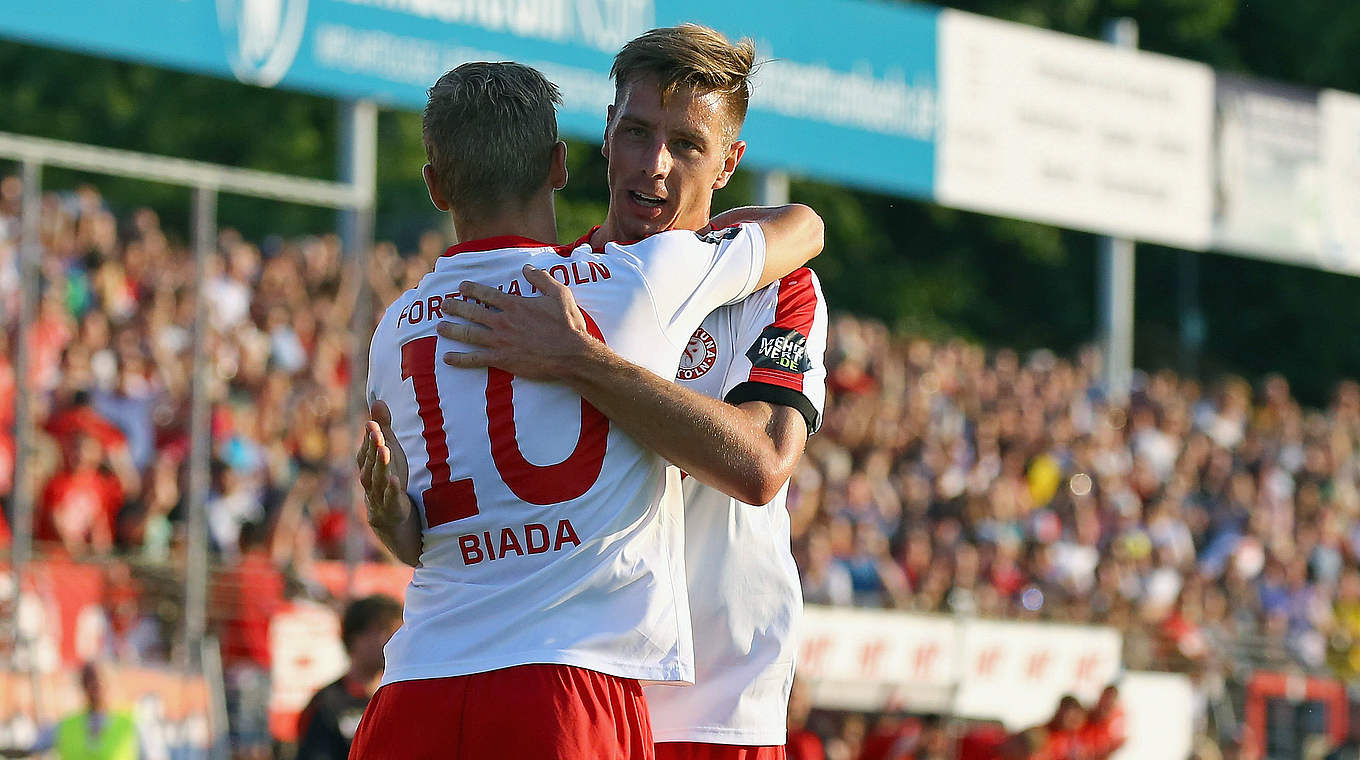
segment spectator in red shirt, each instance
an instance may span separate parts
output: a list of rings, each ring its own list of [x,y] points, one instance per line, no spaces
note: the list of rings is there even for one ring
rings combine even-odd
[[[1053,719],[1048,723],[1045,750],[1040,756],[1046,760],[1085,760],[1089,757],[1082,742],[1081,732],[1086,718],[1086,711],[1074,695],[1064,695],[1061,700]]]
[[[788,727],[786,745],[786,760],[825,760],[826,756],[824,747],[820,737],[807,728],[807,719],[812,707],[812,701],[805,682],[796,679],[790,695],[788,710]]]
[[[59,541],[68,553],[79,557],[88,553],[105,554],[112,548],[115,517],[122,506],[124,494],[118,479],[102,470],[103,453],[98,442],[89,435],[75,433],[71,447],[64,453],[68,465],[52,477],[43,489],[36,538],[46,541]]]
[[[230,734],[237,758],[268,758],[271,748],[268,711],[270,695],[270,668],[272,661],[269,643],[270,621],[285,603],[283,574],[274,566],[266,548],[267,530],[262,524],[252,522],[242,525],[239,540],[240,556],[233,566],[221,572],[215,585],[212,610],[218,617],[226,679]]]
[[[923,733],[923,723],[914,718],[889,715],[879,719],[873,729],[865,738],[857,760],[913,760]]]
[[[1087,749],[1088,757],[1094,760],[1106,760],[1125,744],[1126,740],[1124,710],[1120,704],[1117,686],[1111,684],[1104,689],[1097,701],[1088,714],[1085,724],[1081,731],[1082,742]]]
[[[88,391],[77,391],[71,398],[70,405],[50,417],[43,428],[61,444],[63,451],[71,451],[77,436],[84,436],[94,439],[100,449],[101,456],[118,480],[123,491],[130,496],[136,496],[140,490],[140,474],[132,459],[124,434],[114,425],[93,409]]]
[[[958,760],[996,760],[1004,756],[1003,749],[1007,739],[1007,735],[1004,729],[997,725],[980,725],[970,729],[960,738]]]
[[[0,428],[0,494],[8,496],[12,493],[16,451],[14,441],[7,430]]]

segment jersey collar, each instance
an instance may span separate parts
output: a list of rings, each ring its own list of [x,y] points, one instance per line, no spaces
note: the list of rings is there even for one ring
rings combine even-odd
[[[546,243],[522,236],[510,235],[504,235],[461,242],[448,248],[442,255],[446,257],[455,255],[459,253],[488,251],[507,248],[527,248],[554,247],[554,244]]]
[[[590,245],[591,239],[597,231],[601,229],[601,225],[595,225],[581,237],[568,246],[562,246],[571,250],[583,245]],[[619,241],[611,240],[607,240],[600,246],[591,246],[594,253],[605,253],[605,245],[612,243],[623,246],[630,245],[641,241],[639,240]]]
[[[600,225],[595,225],[579,238],[570,244],[562,247],[569,250],[573,250],[583,245],[590,245],[590,241],[592,237],[601,227]],[[602,249],[592,249],[596,252],[603,252]]]

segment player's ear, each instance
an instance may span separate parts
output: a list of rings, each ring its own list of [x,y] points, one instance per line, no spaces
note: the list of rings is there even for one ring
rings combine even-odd
[[[601,154],[607,159],[609,158],[609,139],[616,108],[614,104],[610,104],[607,108],[607,115],[601,150]]]
[[[444,196],[437,177],[431,164],[427,163],[423,166],[422,173],[429,196],[433,204],[439,211],[444,212],[449,211],[450,206],[447,199]]]
[[[742,159],[746,146],[744,141],[739,140],[732,143],[727,149],[720,172],[711,188],[715,190],[725,187]]]
[[[553,190],[561,190],[568,184],[568,170],[566,162],[567,152],[566,142],[559,140],[553,147],[550,155],[549,180]]]

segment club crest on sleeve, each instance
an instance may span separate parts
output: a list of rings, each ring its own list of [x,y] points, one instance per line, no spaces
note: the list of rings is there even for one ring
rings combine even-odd
[[[792,373],[802,374],[810,370],[811,365],[807,355],[807,337],[795,329],[773,325],[766,328],[745,355],[752,363],[754,369],[772,369]]]
[[[677,379],[684,381],[694,380],[704,375],[714,366],[717,356],[717,348],[715,339],[701,327],[696,330],[689,341],[681,358],[677,375]]]
[[[731,226],[713,230],[699,236],[704,242],[711,244],[717,244],[725,240],[730,240],[740,233],[740,226]]]

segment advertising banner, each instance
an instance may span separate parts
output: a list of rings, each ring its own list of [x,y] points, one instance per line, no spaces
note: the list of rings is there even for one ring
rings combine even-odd
[[[116,709],[130,710],[134,717],[146,760],[168,760],[172,758],[205,757],[212,742],[208,687],[203,677],[154,668],[107,664],[100,667],[109,704]],[[0,670],[0,747],[31,747],[42,731],[66,716],[84,708],[84,700],[75,669],[40,675],[37,679],[26,673]]]
[[[1124,673],[1118,684],[1120,701],[1124,709],[1126,718],[1125,729],[1128,739],[1125,745],[1112,756],[1112,760],[1155,760],[1190,757],[1193,749],[1193,716],[1196,710],[1196,696],[1189,678],[1181,673],[1133,672]]]
[[[423,109],[427,89],[444,71],[469,60],[516,60],[536,67],[562,88],[565,102],[558,117],[564,133],[598,141],[613,91],[607,72],[621,44],[649,28],[693,21],[712,25],[732,37],[751,36],[760,48],[759,60],[771,60],[759,73],[745,131],[751,164],[889,191],[929,197],[934,175],[936,8],[845,0],[751,0],[747,2],[642,0],[102,0],[47,0],[38,4],[0,0],[0,37],[222,76],[261,86],[295,89],[346,99],[372,99],[398,108]]]
[[[337,560],[319,560],[311,564],[309,574],[311,579],[320,584],[336,599],[358,598],[377,593],[386,594],[400,601],[404,600],[405,591],[413,576],[413,569],[407,565],[369,562],[355,565],[352,572],[345,562]]]
[[[340,622],[337,613],[327,606],[311,602],[297,601],[271,619],[269,633],[271,657],[271,683],[270,724],[273,737],[282,741],[297,741],[298,716],[316,691],[337,679],[346,672],[349,662],[340,637]]]
[[[1214,248],[1301,264],[1313,264],[1320,249],[1322,232],[1320,135],[1317,91],[1220,74],[1216,80]]]
[[[0,747],[30,747],[42,730],[83,705],[78,676],[81,663],[101,660],[121,648],[110,628],[108,612],[126,594],[126,567],[116,563],[89,565],[51,558],[26,565],[23,588],[17,588],[8,565],[0,565],[0,611],[7,619],[17,603],[21,637],[0,639],[0,693]],[[203,756],[211,742],[209,692],[204,678],[165,669],[106,663],[100,666],[111,704],[133,711],[144,746],[152,759]]]
[[[1073,694],[1086,704],[1092,702],[1103,688],[1116,680],[1121,669],[1122,636],[1113,628],[993,621],[972,621],[962,630],[962,665],[954,708],[955,714],[971,718],[999,720],[1012,730],[1043,723],[1050,719],[1059,700],[1064,694]]]
[[[1122,637],[1114,628],[1007,622],[873,610],[809,607],[805,614],[798,667],[799,676],[810,682],[816,704],[828,708],[863,710],[904,709],[921,712],[940,711],[983,720],[999,720],[1012,730],[1048,720],[1061,695],[1070,693],[1089,701],[1120,674]]]
[[[1321,264],[1324,268],[1360,276],[1360,96],[1332,90],[1323,90],[1319,98],[1321,145],[1323,226]]]
[[[1209,244],[1212,201],[1210,169],[1213,107],[1213,72],[1204,65],[947,9],[941,13],[938,45],[942,119],[937,140],[936,199],[945,205],[1198,250]]]
[[[911,615],[873,610],[809,607],[805,610],[797,672],[812,685],[814,702],[821,706],[860,710],[876,710],[891,707],[927,712],[947,709],[956,680],[959,626],[952,617],[924,615]]]
[[[0,607],[7,615],[11,605],[18,603],[20,613],[18,618],[26,648],[12,653],[14,657],[0,657],[0,661],[10,662],[20,670],[35,669],[41,672],[51,672],[63,667],[73,667],[86,660],[98,657],[106,644],[108,622],[103,606],[107,587],[104,570],[97,565],[85,565],[62,560],[43,560],[27,565],[24,584],[16,601],[14,579],[7,564],[0,564]],[[10,655],[0,647],[0,655]]]

